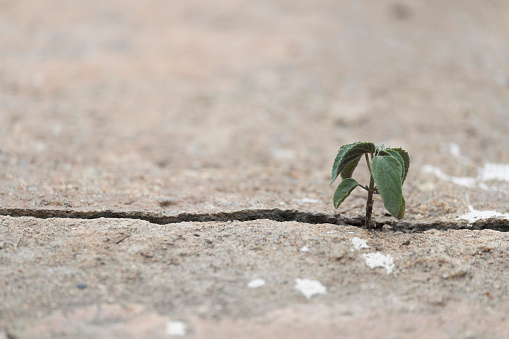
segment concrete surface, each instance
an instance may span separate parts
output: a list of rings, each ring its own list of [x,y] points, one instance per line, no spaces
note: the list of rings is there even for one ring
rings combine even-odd
[[[194,337],[331,337],[390,337],[507,338],[507,294],[509,131],[509,4],[504,1],[283,1],[122,1],[0,0],[0,338],[170,337],[178,334],[183,321],[187,336]],[[361,140],[408,149],[412,162],[404,193],[407,198],[407,216],[399,223],[385,215],[380,199],[375,201],[374,217],[384,230],[370,234],[359,228],[364,210],[365,193],[359,190],[337,210],[333,210],[330,167],[340,145]],[[390,275],[382,268],[369,269],[362,255],[372,252],[392,255],[395,268]],[[327,294],[306,298],[294,287],[295,279],[313,279],[327,287]],[[371,249],[352,250],[354,236],[366,240]],[[259,277],[266,285],[252,290],[246,284]],[[360,170],[358,178],[363,182],[367,173]],[[466,215],[483,219],[457,219]]]
[[[354,226],[322,225],[262,220],[246,222],[208,223],[183,223],[167,226],[122,219],[99,219],[91,221],[3,217],[0,231],[3,241],[0,259],[3,268],[0,282],[3,291],[0,311],[10,334],[22,338],[128,337],[167,337],[165,324],[176,320],[186,323],[186,334],[196,338],[225,337],[339,337],[506,337],[509,333],[506,316],[509,311],[509,236],[507,232],[458,230],[446,231],[433,230],[415,234],[385,232],[373,234]],[[297,289],[296,279],[314,279],[327,288],[325,294],[316,294],[307,299],[302,290]],[[393,259],[391,263],[381,262],[370,267],[365,255],[378,252]],[[253,279],[264,279],[265,285],[252,289],[248,285]],[[352,240],[356,238],[366,240],[366,246],[356,246]]]

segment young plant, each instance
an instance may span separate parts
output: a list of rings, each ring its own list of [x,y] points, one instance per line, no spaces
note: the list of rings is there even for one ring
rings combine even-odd
[[[335,159],[332,170],[331,185],[340,175],[342,179],[335,192],[333,200],[335,209],[347,198],[356,187],[360,187],[367,191],[366,215],[365,224],[367,229],[370,230],[372,225],[373,194],[380,194],[385,207],[389,213],[398,219],[403,218],[405,211],[405,200],[402,194],[402,186],[406,178],[409,169],[410,161],[408,153],[404,150],[400,148],[385,148],[383,145],[379,146],[369,142],[357,142],[352,144],[342,145]],[[365,158],[370,174],[370,180],[369,185],[361,185],[351,177],[362,157]]]

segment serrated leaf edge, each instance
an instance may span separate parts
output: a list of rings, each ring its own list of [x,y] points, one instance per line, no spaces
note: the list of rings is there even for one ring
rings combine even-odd
[[[339,150],[337,155],[333,164],[331,180],[331,185],[335,181],[340,174],[350,163],[356,159],[358,155],[361,155],[367,153],[374,153],[376,148],[374,144],[370,142],[359,141],[354,143],[341,146],[340,150]],[[351,158],[353,154],[348,154],[349,150],[354,150],[356,145],[357,146],[361,144],[368,146],[369,148],[359,154],[355,154],[355,157]],[[344,160],[345,158],[349,158],[345,161]]]

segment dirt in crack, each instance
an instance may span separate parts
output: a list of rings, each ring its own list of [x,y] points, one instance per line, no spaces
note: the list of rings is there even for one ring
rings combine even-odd
[[[103,210],[99,211],[82,211],[53,209],[0,208],[0,215],[15,217],[32,217],[42,219],[54,218],[93,219],[104,218],[141,220],[156,224],[164,225],[185,222],[208,222],[247,221],[264,219],[282,222],[292,221],[311,224],[332,224],[348,226],[363,227],[365,218],[361,215],[351,218],[338,215],[319,213],[304,212],[296,210],[272,209],[250,209],[228,212],[206,213],[182,213],[171,216],[156,212]],[[503,219],[489,219],[487,220],[480,220],[471,225],[461,221],[436,221],[421,223],[402,221],[387,221],[377,223],[377,228],[381,229],[383,225],[391,226],[394,231],[400,231],[409,233],[422,232],[433,229],[441,230],[460,229],[469,229],[474,230],[489,229],[504,232],[509,232],[509,220]]]

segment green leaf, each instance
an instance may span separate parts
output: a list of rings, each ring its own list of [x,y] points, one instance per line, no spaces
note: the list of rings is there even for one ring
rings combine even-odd
[[[341,175],[342,179],[351,178],[354,171],[358,164],[360,159],[363,156],[358,156],[358,157],[349,163],[341,173]]]
[[[402,204],[400,210],[396,216],[397,219],[402,219],[405,213],[406,206],[406,202],[403,196],[402,197]]]
[[[357,142],[351,144],[343,145],[340,149],[336,157],[333,165],[332,172],[331,185],[339,175],[351,162],[355,160],[360,156],[366,153],[375,153],[375,144],[368,142]]]
[[[391,148],[386,151],[395,151],[399,153],[404,162],[404,172],[402,182],[404,183],[408,173],[410,164],[410,159],[409,155],[406,151],[401,148]]]
[[[340,207],[339,206],[350,194],[358,185],[357,181],[351,178],[346,178],[339,184],[335,192],[333,200],[334,206],[336,208]]]
[[[376,156],[372,159],[371,171],[379,191],[385,207],[393,216],[397,216],[400,212],[402,203],[402,186],[401,173],[402,169],[400,164],[396,158],[388,155]]]
[[[385,152],[389,155],[395,158],[400,163],[401,167],[401,177],[403,183],[404,167],[404,161],[403,159],[397,151],[390,149],[386,149]]]

